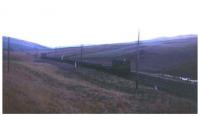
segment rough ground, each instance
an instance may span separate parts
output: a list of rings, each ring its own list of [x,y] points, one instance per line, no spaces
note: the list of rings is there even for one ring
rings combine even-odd
[[[138,91],[133,90],[135,83],[119,77],[102,72],[99,72],[94,70],[81,67],[79,70],[75,71],[72,65],[60,63],[49,61],[42,61],[38,62],[29,54],[16,54],[12,54],[12,57],[10,73],[7,72],[6,60],[3,61],[3,113],[197,113],[197,103],[186,99],[177,97],[164,92],[154,90],[150,88],[141,85]]]

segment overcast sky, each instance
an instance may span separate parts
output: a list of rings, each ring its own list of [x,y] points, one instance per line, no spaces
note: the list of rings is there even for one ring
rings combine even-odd
[[[137,30],[141,29],[141,39],[149,39],[162,36],[169,36],[189,34],[197,34],[197,25],[200,20],[197,16],[200,9],[198,5],[198,0],[0,0],[0,11],[1,15],[0,22],[0,31],[2,35],[14,37],[34,42],[40,43],[40,44],[52,47],[66,46],[70,46],[84,44],[92,44],[109,43],[126,42],[135,41],[137,38]]]

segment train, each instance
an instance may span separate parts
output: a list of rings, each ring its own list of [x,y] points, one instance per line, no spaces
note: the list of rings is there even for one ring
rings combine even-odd
[[[91,68],[99,70],[104,70],[108,72],[110,72],[121,75],[128,75],[131,71],[131,64],[130,60],[129,60],[125,58],[121,58],[113,59],[111,65],[107,65],[95,63],[86,61],[82,61],[80,60],[74,59],[67,57],[62,56],[60,57],[53,57],[47,56],[47,54],[46,53],[42,53],[41,56],[41,58],[46,59],[50,59],[55,61],[64,62],[72,64],[75,64],[75,62],[79,65],[77,66],[82,66]]]

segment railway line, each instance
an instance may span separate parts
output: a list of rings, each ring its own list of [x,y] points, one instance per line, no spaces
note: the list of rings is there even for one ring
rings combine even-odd
[[[185,81],[175,79],[152,75],[153,74],[143,72],[139,72],[139,78],[137,78],[137,79],[139,83],[140,84],[152,87],[156,87],[156,90],[166,91],[166,92],[182,97],[196,101],[197,101],[197,84],[199,83],[193,83]],[[119,71],[113,70],[112,66],[108,65],[104,65],[95,63],[87,62],[81,61],[83,62],[78,62],[78,66],[81,66],[98,70],[106,72],[113,74],[118,75],[123,78],[125,78],[129,80],[134,81],[136,80],[136,72],[133,71],[122,73]],[[61,58],[51,57],[43,56],[40,58],[44,59],[53,60],[59,62],[68,63],[74,65],[74,64],[76,61],[72,59],[67,59],[65,58],[61,60]]]

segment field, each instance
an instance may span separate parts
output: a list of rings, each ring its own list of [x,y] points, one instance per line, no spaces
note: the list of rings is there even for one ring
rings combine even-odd
[[[197,113],[197,102],[187,99],[176,96],[163,91],[155,90],[152,88],[141,85],[137,91],[135,89],[135,82],[127,80],[118,76],[117,76],[87,68],[81,67],[77,70],[75,70],[73,65],[46,60],[42,60],[38,57],[31,54],[16,52],[12,52],[11,54],[10,73],[7,72],[7,63],[6,56],[4,53],[3,68],[3,113]]]

